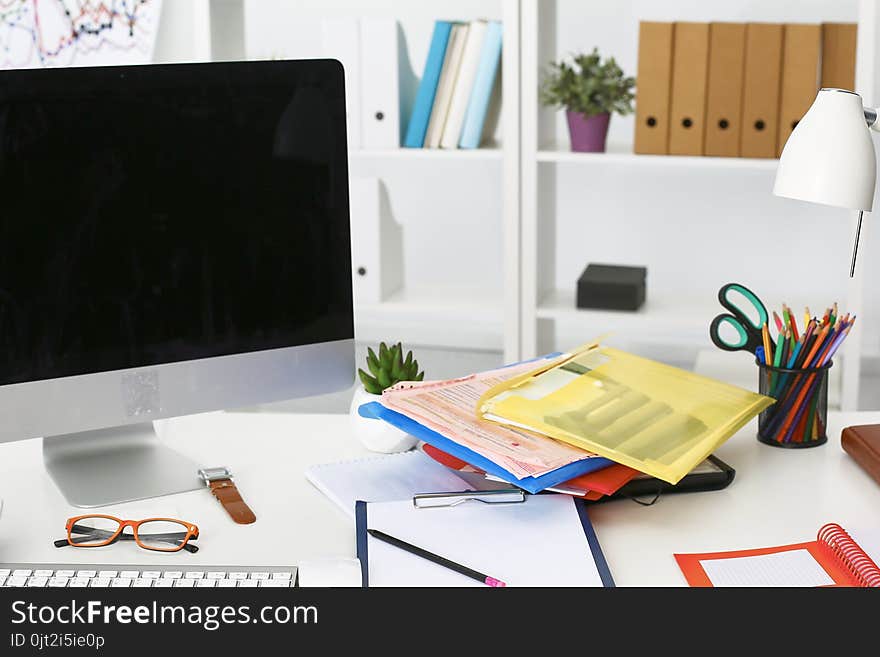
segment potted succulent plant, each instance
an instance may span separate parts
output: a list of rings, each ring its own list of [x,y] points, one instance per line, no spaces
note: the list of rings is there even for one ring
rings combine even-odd
[[[366,448],[376,452],[389,453],[404,451],[412,448],[418,442],[416,438],[382,420],[363,416],[359,412],[360,407],[368,402],[377,400],[384,390],[402,381],[422,381],[425,373],[419,370],[418,361],[414,359],[410,350],[404,358],[402,344],[398,343],[390,347],[383,342],[379,345],[378,354],[369,347],[366,361],[367,371],[359,368],[358,375],[363,385],[354,394],[350,408],[350,416],[354,433]]]
[[[635,79],[625,75],[613,57],[602,60],[596,48],[589,54],[582,53],[572,57],[570,62],[564,60],[550,64],[541,85],[540,98],[543,105],[560,107],[566,111],[572,150],[582,152],[604,152],[611,113],[625,115],[633,112],[633,104]]]

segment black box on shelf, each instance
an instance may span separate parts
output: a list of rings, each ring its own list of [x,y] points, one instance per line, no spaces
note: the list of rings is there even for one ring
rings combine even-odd
[[[622,310],[637,310],[644,303],[646,294],[646,267],[597,264],[590,263],[586,268],[577,281],[576,307],[581,308]]]

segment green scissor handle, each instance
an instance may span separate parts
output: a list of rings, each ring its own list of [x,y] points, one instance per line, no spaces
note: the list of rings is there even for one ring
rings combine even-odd
[[[751,326],[760,331],[765,323],[769,323],[769,317],[767,309],[761,301],[752,291],[740,284],[734,283],[730,283],[722,287],[719,291],[719,302],[733,314],[742,316]],[[728,294],[732,291],[738,292],[747,299],[752,306],[757,311],[759,318],[759,323],[756,325],[747,314],[728,298]]]
[[[741,284],[735,283],[730,283],[725,285],[719,290],[718,297],[720,304],[730,312],[716,316],[710,324],[710,338],[717,347],[729,351],[745,350],[753,354],[756,348],[763,345],[762,326],[769,321],[769,316],[765,306],[753,292]],[[748,301],[758,314],[758,320],[757,324],[738,306],[728,298],[729,292],[736,292],[740,294]],[[729,342],[723,339],[720,333],[720,328],[723,323],[734,328],[738,338],[736,342]]]

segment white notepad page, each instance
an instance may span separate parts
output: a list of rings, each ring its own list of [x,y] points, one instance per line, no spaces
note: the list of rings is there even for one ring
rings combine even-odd
[[[494,505],[471,501],[449,508],[418,509],[408,500],[367,505],[367,528],[380,530],[395,537],[503,581],[509,586],[603,586],[573,498],[566,495],[529,496],[524,504]],[[368,537],[369,586],[486,586],[481,583],[374,538]]]
[[[474,489],[451,470],[433,460],[418,450],[407,452],[312,466],[305,471],[305,477],[323,493],[353,518],[355,514],[355,502],[359,500],[373,502],[408,499],[419,493],[454,492]]]
[[[700,564],[715,587],[758,586],[771,587],[809,587],[835,585],[834,581],[807,549],[796,549],[770,554],[729,558],[700,560]]]

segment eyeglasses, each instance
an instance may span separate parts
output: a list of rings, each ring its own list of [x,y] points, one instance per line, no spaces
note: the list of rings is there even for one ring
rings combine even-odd
[[[198,547],[188,542],[198,539],[199,531],[196,525],[180,520],[165,518],[152,518],[141,520],[125,520],[105,515],[86,515],[71,518],[66,521],[67,538],[54,541],[55,547],[64,547],[68,545],[76,547],[100,547],[112,544],[120,540],[132,540],[143,549],[167,552],[176,552],[184,549],[192,553],[198,552]],[[123,532],[126,527],[131,527],[131,533]]]

